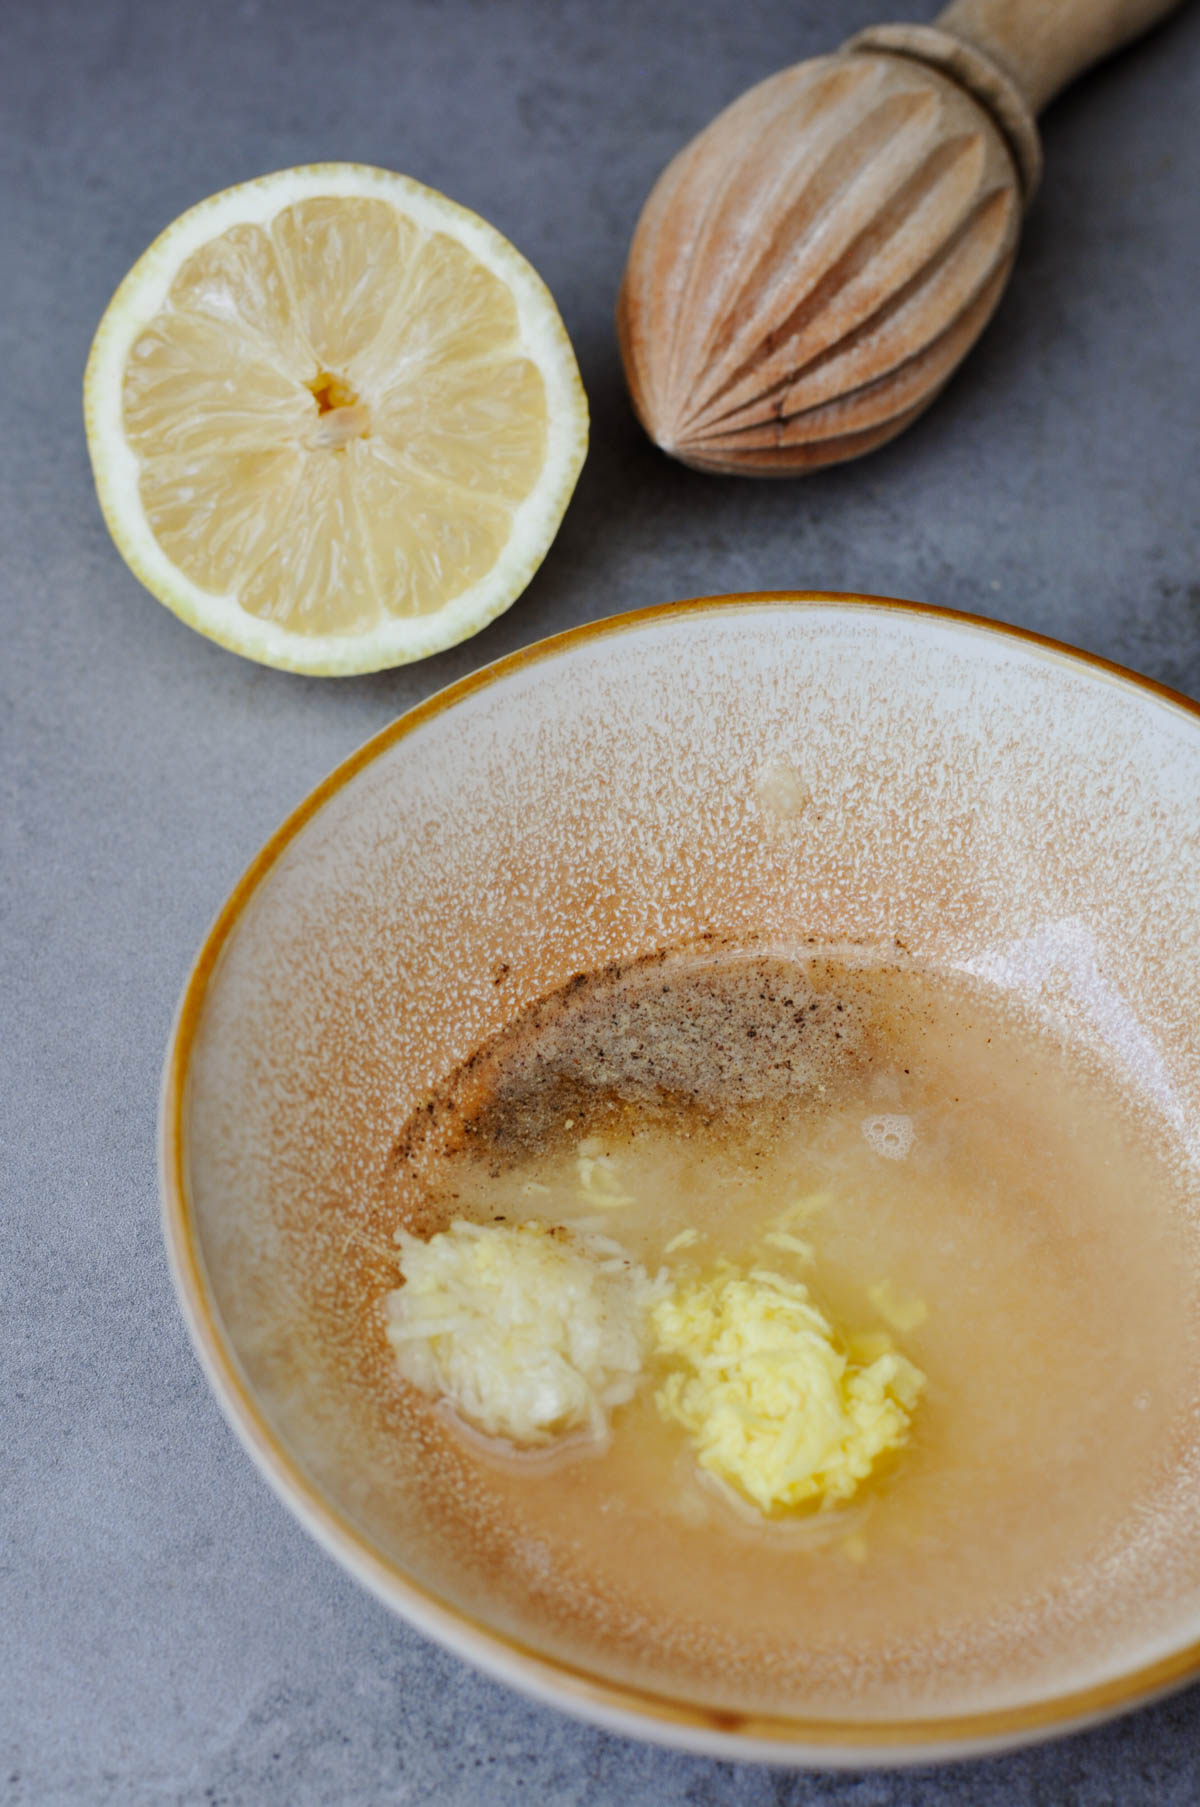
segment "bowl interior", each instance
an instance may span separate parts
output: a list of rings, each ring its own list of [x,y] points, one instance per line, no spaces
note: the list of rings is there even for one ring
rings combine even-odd
[[[438,1082],[521,1007],[578,973],[714,933],[737,940],[901,943],[915,958],[992,979],[1096,1049],[1173,1124],[1192,1158],[1200,1157],[1200,719],[1178,702],[1058,649],[937,612],[841,598],[753,598],[694,605],[581,631],[502,663],[403,719],[341,770],[269,846],[220,919],[186,996],[167,1076],[167,1222],[186,1308],[218,1393],[284,1494],[342,1559],[405,1612],[491,1666],[582,1686],[596,1702],[669,1718],[680,1687],[648,1657],[599,1655],[565,1626],[548,1625],[502,1565],[431,1519],[413,1452],[394,1438],[371,1286],[377,1271],[379,1182],[398,1128]],[[1200,1634],[1200,1512],[1165,1530],[1120,1621],[1081,1625],[1054,1650],[1024,1649],[988,1673],[945,1675],[935,1699],[881,1688],[844,1739],[852,1747],[876,1724],[1015,1711],[1166,1661]],[[826,1702],[776,1699],[767,1678],[683,1702],[731,1728],[739,1713],[833,1719]]]

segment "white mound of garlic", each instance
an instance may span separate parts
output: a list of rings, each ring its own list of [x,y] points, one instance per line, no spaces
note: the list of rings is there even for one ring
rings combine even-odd
[[[644,1367],[647,1310],[664,1287],[606,1237],[573,1234],[536,1223],[481,1225],[461,1220],[426,1241],[397,1231],[405,1284],[386,1296],[387,1334],[403,1377],[428,1394],[450,1399],[463,1418],[486,1434],[507,1438],[522,1446],[541,1445],[577,1428],[604,1437],[611,1410],[631,1399]]]

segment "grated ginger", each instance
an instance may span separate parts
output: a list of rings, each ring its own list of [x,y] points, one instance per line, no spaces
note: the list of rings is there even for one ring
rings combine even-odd
[[[861,1349],[839,1350],[829,1323],[812,1301],[804,1284],[759,1267],[745,1274],[727,1265],[710,1278],[686,1284],[651,1304],[650,1317],[659,1356],[674,1365],[655,1396],[660,1413],[686,1431],[701,1467],[770,1514],[813,1503],[828,1509],[850,1498],[882,1455],[907,1441],[911,1412],[926,1382],[922,1373],[884,1338],[873,1339],[872,1360],[858,1361]]]

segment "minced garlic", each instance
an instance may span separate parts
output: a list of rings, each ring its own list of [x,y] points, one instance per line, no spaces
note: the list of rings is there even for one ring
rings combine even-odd
[[[642,1373],[646,1309],[661,1288],[614,1243],[603,1237],[572,1235],[537,1223],[480,1225],[460,1220],[427,1241],[397,1231],[405,1283],[386,1297],[387,1334],[403,1377],[428,1394],[448,1398],[463,1417],[481,1431],[531,1447],[585,1426],[597,1438],[607,1431],[609,1412],[632,1397]]]

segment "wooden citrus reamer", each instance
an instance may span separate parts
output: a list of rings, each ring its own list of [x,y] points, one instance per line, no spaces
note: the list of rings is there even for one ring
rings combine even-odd
[[[686,147],[659,177],[637,224],[618,304],[618,331],[633,403],[648,434],[667,452],[700,469],[764,476],[794,474],[857,456],[888,441],[930,404],[991,317],[1012,266],[1022,217],[1037,187],[1043,165],[1035,115],[1073,78],[1166,15],[1178,0],[954,0],[932,25],[883,25],[859,33],[837,53],[784,70],[743,94]]]

